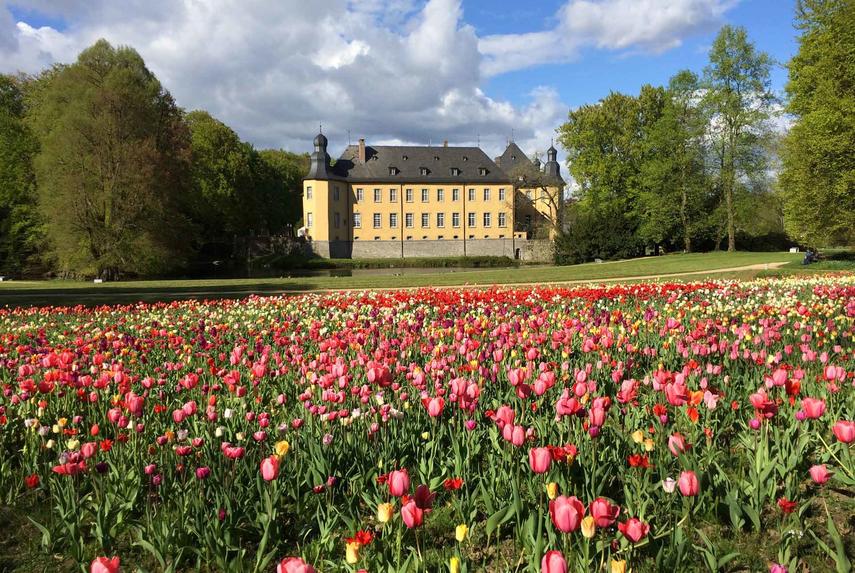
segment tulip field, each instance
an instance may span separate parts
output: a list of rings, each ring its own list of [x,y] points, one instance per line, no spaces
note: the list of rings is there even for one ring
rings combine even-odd
[[[0,309],[0,504],[7,526],[0,524],[0,571],[119,571],[350,572],[441,571],[461,572],[850,571],[855,544],[855,276],[521,289],[509,288],[365,292],[113,306]]]

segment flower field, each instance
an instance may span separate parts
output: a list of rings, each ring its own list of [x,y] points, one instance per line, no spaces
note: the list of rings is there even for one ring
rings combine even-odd
[[[849,571],[855,545],[855,276],[770,281],[651,284],[563,289],[429,290],[104,307],[0,310],[0,505],[24,515],[37,552],[50,557],[46,570],[95,571],[476,571]]]

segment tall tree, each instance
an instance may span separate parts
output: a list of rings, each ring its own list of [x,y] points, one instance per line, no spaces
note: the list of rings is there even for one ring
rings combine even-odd
[[[279,231],[286,225],[295,225],[302,217],[302,179],[309,169],[309,154],[298,154],[279,149],[266,149],[259,152],[260,158],[270,171],[271,180],[269,184],[270,199],[267,204],[271,207],[268,212],[275,218],[270,225],[273,232]]]
[[[643,151],[639,205],[642,215],[640,234],[645,240],[659,243],[675,241],[687,252],[692,251],[692,240],[703,220],[705,180],[703,166],[704,155],[703,138],[706,126],[706,119],[699,104],[700,87],[698,77],[690,71],[684,69],[671,78],[667,90],[643,89],[640,97],[651,101],[646,107],[658,112],[642,128],[641,138]]]
[[[797,27],[802,33],[797,54],[789,63],[789,74],[787,111],[796,118],[784,141],[782,158],[783,166],[780,181],[785,201],[785,225],[788,232],[799,241],[812,245],[855,245],[855,125],[855,0],[800,0],[797,6]]]
[[[724,203],[729,252],[736,250],[736,209],[735,196],[740,179],[765,168],[762,164],[762,154],[757,152],[768,133],[768,124],[775,99],[770,87],[770,72],[772,61],[767,54],[758,51],[748,38],[745,29],[740,27],[724,26],[713,43],[709,56],[709,64],[704,71],[703,88],[705,93],[704,100],[710,115],[710,130],[718,164],[718,186]]]
[[[26,106],[24,92],[27,78],[0,75],[0,274],[28,274],[39,268],[39,256],[42,239],[36,199],[36,191],[33,159],[38,149],[38,144],[24,121]]]
[[[46,77],[32,115],[32,125],[41,145],[35,164],[40,208],[45,217],[45,226],[61,272],[90,275],[111,279],[123,273],[154,273],[179,264],[186,224],[178,217],[177,198],[186,191],[189,155],[189,136],[180,112],[172,98],[134,50],[126,47],[115,48],[103,39],[81,53],[75,63]]]

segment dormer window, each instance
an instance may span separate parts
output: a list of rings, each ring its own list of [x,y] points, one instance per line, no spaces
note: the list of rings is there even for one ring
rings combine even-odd
[[[487,168],[483,167],[480,167],[479,170],[479,175],[484,176],[486,176],[488,172]]]
[[[407,161],[408,160],[408,156],[407,155],[403,155],[402,157],[403,161]]]
[[[434,160],[437,161],[441,160],[440,159],[439,156],[434,156]]]
[[[468,161],[468,157],[466,156],[464,156],[462,157],[463,161]]]
[[[420,169],[420,173],[423,177],[424,176],[428,175],[429,171],[428,168],[424,167],[421,167]]]
[[[516,159],[516,155],[512,155],[511,157],[512,161],[516,161],[517,157]]]
[[[451,168],[450,169],[450,174],[453,176],[457,176],[461,175],[461,171],[459,168],[453,167]]]
[[[397,175],[399,171],[397,167],[391,166],[389,168],[389,175],[393,175],[391,176]]]

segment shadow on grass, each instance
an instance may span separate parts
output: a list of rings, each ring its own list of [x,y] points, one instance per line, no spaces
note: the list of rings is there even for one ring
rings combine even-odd
[[[0,308],[6,307],[15,308],[35,306],[93,306],[119,304],[168,302],[193,299],[238,299],[255,294],[262,295],[272,295],[304,292],[319,289],[318,285],[306,282],[298,283],[271,283],[205,286],[146,287],[135,288],[117,287],[101,287],[58,289],[28,289],[0,291]]]

